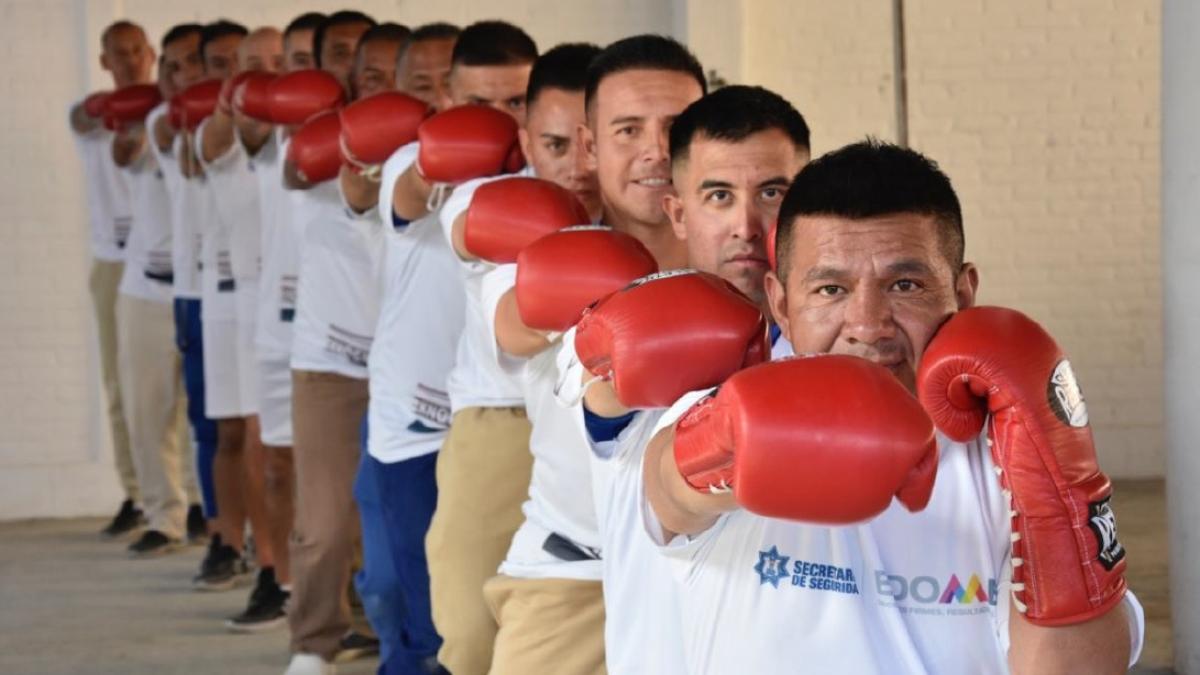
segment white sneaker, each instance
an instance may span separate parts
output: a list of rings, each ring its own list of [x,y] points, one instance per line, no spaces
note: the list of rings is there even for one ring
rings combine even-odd
[[[317,655],[304,653],[295,653],[283,675],[334,675],[336,672],[334,665],[325,661]]]

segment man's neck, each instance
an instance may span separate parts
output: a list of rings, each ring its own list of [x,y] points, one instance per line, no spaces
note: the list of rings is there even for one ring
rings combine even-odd
[[[683,268],[687,266],[686,249],[682,241],[676,238],[668,220],[657,223],[646,223],[633,218],[625,217],[605,205],[603,209],[602,223],[639,240],[653,256],[662,270]]]

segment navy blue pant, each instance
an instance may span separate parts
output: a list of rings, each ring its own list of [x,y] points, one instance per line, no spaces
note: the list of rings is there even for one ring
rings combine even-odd
[[[379,674],[384,675],[426,674],[441,644],[431,617],[429,580],[424,541],[437,501],[435,471],[437,452],[387,465],[370,456],[366,449],[366,431],[364,423],[364,445],[354,489],[362,526],[364,565],[354,578],[367,617],[381,642]]]
[[[201,300],[176,298],[174,302],[174,314],[176,330],[176,343],[182,355],[184,381],[188,402],[187,413],[192,430],[196,453],[195,467],[203,502],[204,515],[208,520],[217,517],[217,506],[213,473],[213,463],[217,447],[217,423],[205,416],[205,389],[203,359],[203,345],[200,314]]]

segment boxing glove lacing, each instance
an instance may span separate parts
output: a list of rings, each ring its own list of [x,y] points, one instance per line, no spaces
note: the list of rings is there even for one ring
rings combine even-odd
[[[998,464],[994,464],[993,469],[1001,483],[1002,494],[1004,495],[1012,529],[1010,536],[1010,558],[1013,571],[1013,578],[1010,591],[1013,603],[1019,613],[1023,614],[1027,613],[1027,604],[1018,597],[1018,593],[1023,594],[1026,587],[1024,583],[1016,581],[1016,570],[1024,564],[1024,560],[1016,555],[1016,546],[1021,540],[1021,535],[1014,525],[1019,513],[1013,509],[1012,492],[1004,486],[1004,479],[1003,470]],[[985,439],[989,454],[989,458],[994,460],[991,456],[993,441],[990,433]]]

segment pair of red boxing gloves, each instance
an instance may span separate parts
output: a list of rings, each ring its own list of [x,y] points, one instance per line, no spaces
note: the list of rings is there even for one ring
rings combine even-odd
[[[1005,493],[1010,497],[1014,605],[1031,622],[1042,625],[1068,625],[1100,616],[1123,599],[1125,562],[1110,505],[1111,483],[1098,467],[1084,403],[1068,362],[1054,340],[1036,322],[1013,310],[990,307],[966,309],[949,318],[926,349],[918,374],[918,398],[914,398],[886,368],[853,356],[823,355],[787,359],[736,370],[737,361],[760,361],[761,345],[745,342],[751,320],[708,302],[666,278],[615,294],[587,312],[577,328],[576,349],[583,364],[596,374],[611,378],[619,398],[628,404],[660,407],[707,377],[720,388],[691,407],[676,423],[673,452],[680,474],[693,488],[706,492],[732,491],[740,506],[761,515],[829,525],[845,525],[867,520],[887,509],[894,497],[911,511],[924,510],[932,494],[938,459],[934,426],[954,441],[972,441],[987,427],[986,442]],[[685,318],[682,329],[673,328],[668,312],[709,313],[707,323]],[[723,362],[728,378],[720,378],[716,364]]]

